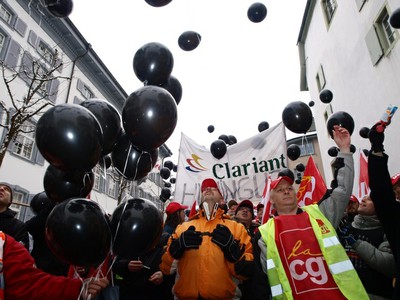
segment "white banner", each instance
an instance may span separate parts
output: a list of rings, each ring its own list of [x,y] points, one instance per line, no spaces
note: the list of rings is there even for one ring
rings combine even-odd
[[[184,205],[191,206],[195,198],[198,202],[200,198],[200,186],[203,179],[208,178],[213,178],[217,183],[223,195],[226,202],[232,199],[239,201],[249,199],[255,203],[259,202],[262,196],[266,180],[269,174],[274,178],[281,169],[287,168],[287,159],[286,155],[287,149],[286,143],[285,128],[282,122],[277,125],[237,144],[231,145],[227,147],[227,152],[223,158],[217,159],[213,156],[208,148],[199,145],[191,139],[182,133],[175,189],[174,200]]]

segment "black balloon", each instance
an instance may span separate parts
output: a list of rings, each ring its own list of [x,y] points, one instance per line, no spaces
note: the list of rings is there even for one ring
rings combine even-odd
[[[164,182],[164,187],[170,188],[172,186],[170,182]]]
[[[197,48],[201,40],[201,36],[197,32],[191,31],[185,31],[179,36],[178,40],[178,44],[181,49],[185,51],[191,51]]]
[[[296,184],[300,184],[301,182],[301,178],[297,178],[295,181]]]
[[[229,140],[230,142],[228,135],[223,134],[219,136],[218,139],[223,141],[227,144],[229,144]]]
[[[161,87],[165,89],[169,92],[170,92],[174,99],[177,105],[179,104],[182,97],[182,86],[178,79],[175,77],[171,75],[170,76],[167,81],[160,86]]]
[[[288,158],[294,161],[300,157],[301,151],[300,147],[298,145],[294,144],[290,145],[289,145],[287,149],[287,154]]]
[[[319,97],[321,101],[321,102],[326,103],[326,104],[331,102],[333,99],[333,94],[330,90],[326,89],[325,89],[320,92]]]
[[[311,100],[309,103],[309,106],[312,107],[315,105],[315,102]]]
[[[292,170],[286,168],[286,169],[281,170],[278,174],[278,177],[283,176],[285,176],[291,178],[294,182],[294,174]]]
[[[160,177],[166,180],[167,179],[170,177],[170,169],[165,167],[164,167],[160,169]]]
[[[303,163],[300,163],[296,165],[296,170],[299,172],[304,172],[305,171],[305,167]]]
[[[46,193],[44,191],[37,194],[31,199],[30,204],[31,210],[37,215],[39,215],[44,210],[52,208],[54,205],[52,201],[52,200],[49,199]]]
[[[219,139],[218,139],[211,144],[210,149],[211,153],[215,158],[220,159],[225,155],[227,151],[227,147],[225,142],[223,140]]]
[[[154,7],[161,7],[166,5],[170,3],[173,0],[145,0],[148,4]]]
[[[207,129],[209,133],[215,132],[214,131],[215,129],[213,125],[209,125]]]
[[[400,29],[400,8],[398,8],[394,10],[390,16],[389,21],[390,24],[393,28]]]
[[[161,85],[165,83],[170,76],[173,69],[174,63],[173,55],[169,49],[163,45],[159,43],[152,42],[144,45],[135,53],[133,63],[133,67],[135,74],[140,81],[144,82],[149,85]]]
[[[100,265],[106,258],[111,248],[111,232],[107,218],[104,212],[96,202],[85,199],[79,198],[63,202],[55,206],[55,207],[49,215],[46,222],[45,234],[47,243],[52,252],[59,258],[65,262],[75,266],[81,266],[88,267]]]
[[[170,178],[170,182],[171,184],[175,184],[176,182],[176,178]]]
[[[101,126],[94,115],[87,109],[79,105],[73,104],[59,104],[47,110],[38,121],[36,129],[36,143],[40,152],[47,161],[56,167],[65,171],[89,171],[97,164],[101,156],[102,151],[103,139]]]
[[[356,152],[356,148],[352,143],[350,146],[350,151],[351,153],[355,153]]]
[[[365,149],[362,150],[365,156],[368,157],[369,155],[369,150]]]
[[[92,189],[94,182],[94,175],[91,170],[90,172],[74,171],[66,172],[55,167],[49,164],[45,173],[43,180],[43,184],[45,191],[47,195],[52,201],[56,203],[61,202],[70,198],[87,197]]]
[[[338,125],[348,130],[351,136],[354,130],[354,121],[350,114],[346,112],[342,111],[337,111],[339,112],[336,112],[331,115],[330,116],[327,121],[327,128],[328,132],[333,139],[333,134],[332,132],[335,125]]]
[[[287,129],[295,133],[306,133],[309,129],[311,127],[313,118],[312,113],[310,107],[306,104],[300,101],[295,101],[288,104],[284,109],[282,114],[282,118],[283,122]]]
[[[128,97],[123,108],[122,115],[123,125],[126,133],[134,145],[143,150],[158,148],[170,137],[174,130],[177,123],[177,106],[171,94],[164,89],[156,86],[149,85],[138,89]]]
[[[232,135],[228,135],[229,141],[229,145],[232,145],[237,143],[237,141],[236,137]]]
[[[85,101],[79,104],[86,108],[93,113],[100,125],[102,129],[103,135],[103,145],[102,156],[110,153],[115,145],[119,136],[120,136],[122,130],[121,125],[121,118],[119,113],[115,107],[107,101],[99,99],[90,99]]]
[[[164,202],[170,198],[171,196],[171,190],[169,188],[165,187],[161,189],[160,199]]]
[[[73,1],[71,0],[44,0],[45,6],[51,14],[59,18],[65,18],[69,16],[72,11],[73,7]]]
[[[254,3],[248,8],[247,15],[250,21],[255,22],[253,23],[258,23],[264,20],[267,14],[267,9],[265,5],[257,2],[258,3]]]
[[[368,139],[370,129],[367,127],[362,127],[359,132],[359,135],[363,138]]]
[[[112,215],[111,223],[111,227],[114,238],[113,250],[115,254],[124,259],[137,259],[145,254],[150,250],[154,248],[158,241],[163,229],[163,219],[162,214],[152,202],[146,199],[138,198],[126,200],[127,202],[122,203],[117,207]]]
[[[174,165],[172,170],[175,172],[177,172],[178,168],[178,166],[176,165]]]
[[[152,169],[157,162],[158,154],[158,148],[156,148],[144,151],[137,148],[131,143],[129,137],[126,135],[122,135],[119,139],[111,154],[112,161],[115,168],[119,173],[129,180],[137,180],[141,179],[146,176]]]
[[[99,164],[102,168],[108,169],[111,165],[112,164],[112,160],[110,155],[105,155],[107,156],[104,156],[100,159]]]
[[[328,155],[332,157],[336,157],[338,155],[339,149],[335,146],[333,146],[329,148],[328,151]]]
[[[259,123],[258,127],[258,131],[261,132],[265,130],[269,129],[269,123],[265,121],[263,121]]]
[[[168,168],[169,170],[173,170],[174,164],[172,161],[168,160],[167,160],[165,161],[164,162],[164,167]]]

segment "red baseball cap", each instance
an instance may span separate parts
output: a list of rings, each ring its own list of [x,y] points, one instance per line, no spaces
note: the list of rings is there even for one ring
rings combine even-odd
[[[218,187],[218,186],[214,179],[210,178],[205,178],[207,179],[204,179],[201,185],[201,192],[202,192],[207,188],[216,188],[222,197],[222,194]]]
[[[391,181],[393,187],[395,185],[399,182],[400,178],[400,173],[399,173],[395,174],[395,175],[391,177]]]
[[[180,210],[184,210],[188,208],[188,206],[182,205],[177,202],[170,202],[166,209],[166,213],[169,215],[174,213]]]
[[[271,186],[270,184],[270,189],[272,190],[276,188],[279,183],[283,180],[287,181],[291,186],[293,184],[293,180],[290,177],[286,176],[279,176],[276,180],[272,181]]]
[[[264,204],[260,202],[256,207],[257,212],[260,208],[264,208]]]
[[[250,208],[253,218],[254,216],[254,208],[253,203],[249,200],[244,200],[240,202],[237,207],[235,211],[235,216],[241,207],[245,207]]]
[[[355,195],[351,195],[350,198],[350,202],[357,202],[358,203],[359,202],[356,196]]]

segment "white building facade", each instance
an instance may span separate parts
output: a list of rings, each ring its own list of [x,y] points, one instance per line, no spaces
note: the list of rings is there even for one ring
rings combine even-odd
[[[58,18],[50,14],[42,5],[42,1],[18,0],[0,0],[0,59],[6,66],[5,71],[8,76],[15,70],[20,71],[23,65],[28,66],[34,61],[40,62],[41,66],[46,70],[51,68],[51,63],[55,61],[63,65],[53,73],[55,79],[48,82],[42,87],[43,96],[54,105],[66,103],[73,103],[78,104],[88,99],[93,98],[103,99],[108,101],[121,112],[125,100],[128,96],[89,44],[74,25],[68,18]],[[48,165],[36,147],[34,132],[21,134],[10,145],[0,170],[0,181],[7,181],[15,187],[15,202],[20,204],[12,207],[19,212],[19,219],[28,220],[32,214],[29,208],[29,200],[36,194],[44,190],[43,185],[43,177]],[[112,170],[105,173],[97,166],[94,170],[95,177],[94,186],[89,198],[99,203],[108,213],[112,213],[117,205],[119,183]],[[160,206],[159,195],[163,182],[156,171],[140,183],[130,181],[128,187],[124,189],[124,194],[134,197],[143,197],[154,201]],[[15,99],[23,99],[28,89],[29,81],[21,72],[12,83],[12,92]],[[2,79],[0,85],[0,100],[6,110],[12,109],[12,104],[9,98],[9,94]],[[172,155],[167,146],[163,145],[159,149],[159,160]],[[28,120],[33,127],[40,117],[40,113]],[[0,137],[3,141],[6,128],[0,127]],[[0,114],[2,124],[6,124],[4,109]]]
[[[389,18],[392,12],[400,6],[400,0],[308,0],[306,6],[298,40],[301,69],[301,77],[300,84],[302,92],[309,90],[311,98],[316,104],[313,111],[326,181],[330,182],[332,178],[332,171],[330,163],[333,159],[328,155],[327,150],[335,144],[327,132],[326,121],[333,112],[344,111],[350,114],[354,118],[355,126],[352,136],[352,143],[358,150],[370,148],[369,141],[359,136],[359,130],[363,127],[370,127],[379,121],[389,103],[400,107],[400,90],[399,86],[400,74],[400,32],[389,25]],[[390,157],[390,171],[392,175],[400,171],[400,157],[398,149],[398,137],[400,126],[400,117],[398,112],[392,119],[392,123],[386,131],[385,148],[387,153]],[[333,100],[328,104],[321,102],[319,98],[320,90],[329,89],[333,94]],[[356,184],[358,179],[358,156],[355,154],[356,172]]]

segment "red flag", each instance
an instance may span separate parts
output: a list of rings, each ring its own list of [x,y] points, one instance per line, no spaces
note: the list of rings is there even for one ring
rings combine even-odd
[[[322,177],[313,160],[312,156],[310,156],[307,163],[297,194],[298,204],[299,206],[303,206],[317,203],[326,194],[327,188],[325,183]]]
[[[197,212],[196,208],[197,202],[198,201],[194,200],[188,217],[190,218],[196,214]]]
[[[370,192],[369,184],[368,171],[368,159],[365,155],[363,151],[360,151],[359,175],[358,194],[358,199],[362,199],[364,196],[369,194]]]
[[[264,189],[262,198],[260,202],[263,204],[264,204],[263,214],[261,222],[261,224],[263,224],[267,222],[271,213],[271,202],[269,201],[270,197],[270,190],[271,178],[272,177],[268,176]]]

